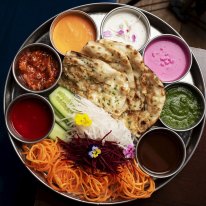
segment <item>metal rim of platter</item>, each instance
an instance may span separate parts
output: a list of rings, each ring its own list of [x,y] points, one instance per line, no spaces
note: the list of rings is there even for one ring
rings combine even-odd
[[[179,132],[184,141],[186,145],[187,150],[186,159],[184,164],[182,168],[174,175],[170,177],[161,179],[155,179],[156,186],[156,190],[160,189],[169,182],[183,169],[190,159],[195,151],[201,138],[204,129],[205,117],[200,124],[192,130],[187,132]],[[54,16],[41,25],[26,39],[21,48],[28,44],[36,42],[43,42],[51,45],[48,32],[51,23],[54,18]],[[72,8],[72,9],[77,10],[81,10],[90,14],[90,15],[94,15],[100,13],[104,16],[108,12],[113,9],[121,6],[125,6],[125,4],[111,3],[95,3],[93,4],[88,4]],[[147,17],[150,23],[153,30],[151,33],[159,34],[164,33],[173,34],[181,37],[171,26],[158,17],[144,10],[140,9]],[[24,91],[17,87],[12,75],[10,66],[8,74],[5,85],[4,92],[4,114],[7,107],[10,102],[15,97],[20,93]],[[205,86],[202,74],[201,73],[200,68],[193,54],[192,53],[193,61],[192,66],[186,80],[184,79],[180,81],[188,81],[198,87],[205,97]],[[46,186],[57,193],[68,198],[84,203],[96,204],[101,205],[109,205],[129,202],[135,200],[117,200],[114,202],[110,202],[98,203],[85,201],[77,198],[67,193],[59,192],[54,190],[48,185],[43,176],[41,176],[36,172],[26,166],[29,171],[41,182]],[[13,139],[9,133],[8,134],[11,142],[16,152],[23,164],[26,163],[21,153],[20,143]]]

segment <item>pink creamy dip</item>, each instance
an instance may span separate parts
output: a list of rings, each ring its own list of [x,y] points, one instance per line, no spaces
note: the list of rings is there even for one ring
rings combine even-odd
[[[144,61],[147,66],[164,82],[170,82],[175,81],[179,79],[185,75],[189,68],[191,59],[189,50],[184,44],[182,41],[171,36],[162,36],[157,38],[150,42],[148,46],[146,48],[144,54]]]

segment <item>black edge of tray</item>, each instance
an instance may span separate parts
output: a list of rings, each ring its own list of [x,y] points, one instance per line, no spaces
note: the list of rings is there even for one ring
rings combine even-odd
[[[188,143],[187,148],[187,155],[186,160],[182,169],[188,162],[192,156],[199,142],[203,132],[205,121],[205,117],[200,124],[192,130],[191,135],[192,137]],[[88,4],[72,8],[73,9],[78,9],[90,13],[96,12],[94,13],[102,12],[102,7],[104,8],[104,12],[107,12],[117,7],[121,6],[125,6],[125,4],[109,3],[96,3],[92,4]],[[176,35],[181,37],[177,31],[175,30],[168,24],[161,19],[154,15],[146,11],[141,9],[146,15],[150,22],[150,24],[164,33],[168,33]],[[54,17],[52,17],[44,23],[37,28],[25,41],[22,45],[21,48],[30,43],[37,42],[43,35],[46,38],[50,25]],[[4,114],[9,103],[15,95],[13,89],[15,85],[10,66],[5,84],[4,93]],[[202,74],[201,73],[200,68],[193,54],[192,53],[193,59],[192,67],[190,71],[195,85],[200,89],[205,97],[205,86]],[[156,191],[162,187],[175,177],[179,173],[177,173],[170,178],[157,179],[155,180],[156,184]],[[17,148],[20,147],[20,143],[14,140],[8,132],[9,137],[14,149],[24,165],[24,161],[20,153]],[[39,177],[39,174],[33,171],[26,166],[29,171],[40,181],[46,186],[51,189],[48,185],[44,180],[43,177]],[[123,201],[115,202],[97,203],[89,202],[89,204],[114,204],[125,203],[133,200],[125,200]],[[87,201],[79,200],[73,197],[68,196],[64,193],[54,191],[60,194],[71,199],[80,201],[81,202],[88,203]],[[45,39],[45,42],[51,45],[49,39]]]

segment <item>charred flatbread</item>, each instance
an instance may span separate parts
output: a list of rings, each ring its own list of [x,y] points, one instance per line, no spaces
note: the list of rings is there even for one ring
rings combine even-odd
[[[127,100],[130,90],[127,78],[125,74],[118,71],[114,69],[108,64],[98,59],[92,58],[80,53],[71,51],[66,54],[63,61],[63,73],[61,78],[59,84],[67,88],[73,92],[82,96],[90,100],[98,106],[104,109],[115,117],[120,116],[128,107]]]
[[[165,94],[164,87],[162,83],[159,79],[144,63],[141,54],[130,45],[105,39],[102,39],[97,42],[88,43],[83,50],[86,53],[96,58],[104,58],[104,53],[102,56],[100,51],[116,51],[116,53],[121,51],[122,54],[124,54],[124,59],[127,58],[131,66],[134,79],[135,87],[135,93],[133,98],[130,102],[128,108],[120,117],[125,123],[132,133],[138,136],[140,135],[149,128],[156,122],[159,117],[165,101]],[[116,60],[110,57],[110,62],[114,61]],[[98,47],[104,48],[99,51]],[[121,58],[117,61],[121,62]],[[95,48],[95,43],[97,45]],[[113,65],[110,63],[111,67]],[[100,54],[97,54],[98,51]],[[107,59],[104,61],[108,61]]]
[[[163,84],[159,79],[144,63],[141,54],[130,45],[105,39],[94,42],[94,41],[89,42],[83,49],[82,54],[75,52],[68,52],[65,57],[63,63],[63,74],[59,84],[65,86],[73,92],[78,94],[87,98],[97,105],[101,107],[111,114],[115,118],[121,119],[134,135],[139,136],[153,125],[158,119],[164,105],[165,99],[165,92]]]
[[[109,45],[109,44],[106,46],[103,44],[99,42],[95,41],[89,41],[85,47],[83,48],[82,52],[87,55],[93,58],[97,58],[107,63],[114,69],[122,73],[125,73],[127,76],[130,89],[129,98],[128,100],[131,100],[132,103],[135,94],[135,90],[136,86],[135,85],[134,76],[130,62],[127,56],[123,51],[119,50],[118,50],[112,46]]]
[[[122,43],[103,39],[99,41],[104,45],[107,46],[108,44],[113,47],[124,52],[127,56],[129,60],[133,70],[136,87],[136,98],[140,98],[142,103],[141,110],[137,111],[130,107],[120,117],[131,131],[138,136],[139,136],[154,124],[158,119],[164,105],[165,99],[165,92],[163,84],[155,74],[144,64],[143,59],[139,52],[130,45],[126,45]],[[135,97],[134,100],[135,102]]]

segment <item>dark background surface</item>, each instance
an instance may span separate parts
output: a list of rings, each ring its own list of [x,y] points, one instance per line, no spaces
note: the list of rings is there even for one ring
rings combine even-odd
[[[97,2],[98,1],[86,0],[30,0],[21,0],[17,1],[13,0],[8,1],[4,0],[0,0],[0,23],[1,27],[0,32],[0,95],[3,100],[3,91],[7,73],[11,63],[17,51],[24,41],[30,34],[35,29],[45,21],[60,12],[75,6],[87,3]],[[12,147],[6,132],[3,114],[3,101],[1,101],[0,110],[1,115],[0,122],[0,160],[1,164],[0,169],[0,206],[14,206],[18,205],[25,206],[35,205],[51,205],[49,206],[58,205],[81,205],[77,203],[64,198],[51,191],[41,184],[30,174],[19,160]],[[174,206],[178,205],[185,206],[202,206],[206,205],[206,167],[205,163],[206,155],[206,138],[205,132],[195,153],[190,161],[180,174],[166,186],[160,190],[154,193],[150,199],[134,201],[129,205],[161,206],[165,205],[170,206]],[[206,68],[203,68],[203,72],[206,73]]]
[[[3,96],[4,86],[7,74],[12,61],[17,51],[28,36],[39,26],[48,19],[59,13],[72,7],[84,4],[96,2],[101,2],[101,0],[30,0],[0,0],[0,26],[1,24],[0,33],[0,96],[1,100],[0,107],[0,115],[1,113],[0,122],[0,206],[14,206],[18,205],[25,206],[23,205],[29,206],[34,204],[35,192],[38,184],[36,179],[30,174],[19,160],[13,149],[8,137],[5,126],[3,112]],[[106,0],[103,2],[112,2],[112,0]]]

